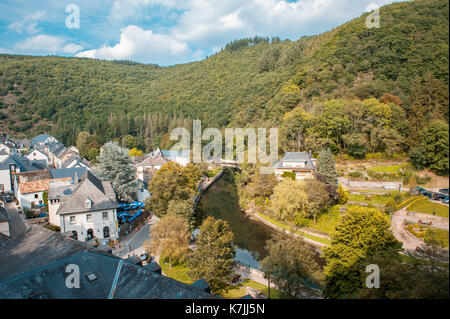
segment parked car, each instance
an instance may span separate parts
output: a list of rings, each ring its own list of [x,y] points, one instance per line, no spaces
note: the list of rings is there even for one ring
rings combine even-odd
[[[449,188],[443,188],[438,190],[440,191],[438,192],[443,193],[448,195],[449,193]]]
[[[441,200],[447,197],[448,197],[448,195],[441,193],[434,193],[433,195],[433,199],[437,200]]]
[[[444,198],[443,197],[442,202],[445,204],[449,204],[449,197],[448,196]]]
[[[10,196],[6,196],[4,197],[5,201],[6,202],[12,202],[12,197]]]

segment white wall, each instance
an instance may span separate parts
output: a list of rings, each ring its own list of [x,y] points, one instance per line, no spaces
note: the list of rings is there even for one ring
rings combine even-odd
[[[57,200],[57,202],[52,203],[52,201],[53,200],[49,199],[49,223],[52,225],[60,227],[61,225],[60,220],[60,216],[58,215],[56,215],[56,213],[59,208],[60,204],[59,200]]]
[[[10,173],[9,169],[5,170],[1,170],[0,173],[0,184],[3,185],[3,191],[8,192],[12,191],[10,185]]]
[[[39,204],[39,201],[42,201],[43,204],[43,192],[38,192],[32,193],[22,194],[21,195],[20,190],[17,195],[18,196],[17,198],[21,207],[24,209],[25,208],[30,209],[32,203]],[[37,195],[37,198],[35,198],[35,195]]]
[[[28,159],[33,160],[45,160],[48,166],[49,159],[48,161],[48,157],[44,154],[37,150],[33,150],[31,153],[26,156]]]
[[[100,240],[104,239],[103,236],[103,228],[108,225],[110,232],[110,237],[105,239],[110,239],[113,240],[117,239],[117,222],[116,209],[110,210],[86,213],[70,214],[60,216],[61,220],[61,232],[68,232],[77,231],[78,235],[78,240],[84,241],[87,236],[87,229],[94,229],[94,236]],[[86,216],[86,215],[91,214],[93,215],[93,221],[88,223]],[[102,212],[108,212],[108,219],[103,221],[102,217]],[[76,222],[72,224],[70,222],[70,216],[75,216]]]

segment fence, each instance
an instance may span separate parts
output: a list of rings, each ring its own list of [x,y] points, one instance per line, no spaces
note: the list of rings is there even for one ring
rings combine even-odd
[[[194,205],[194,210],[196,210],[199,203],[204,192],[210,188],[219,178],[221,178],[224,172],[224,171],[223,167],[222,169],[211,181],[209,180],[202,179],[199,184],[197,192],[193,199]],[[209,183],[205,184],[205,182],[206,181]]]

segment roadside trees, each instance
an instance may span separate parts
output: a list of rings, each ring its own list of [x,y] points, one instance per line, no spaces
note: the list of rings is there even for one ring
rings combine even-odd
[[[200,228],[200,232],[197,237],[197,241],[198,247],[190,257],[188,261],[189,270],[188,275],[195,280],[204,279],[209,283],[211,290],[217,293],[227,288],[233,272],[232,268],[235,251],[232,245],[234,237],[233,233],[227,222],[219,219],[217,220],[212,217],[208,217],[202,224]]]
[[[306,245],[301,239],[297,239],[291,236],[283,235],[276,233],[271,239],[267,241],[266,248],[268,252],[268,256],[261,261],[262,270],[280,290],[294,297],[300,297],[305,290],[311,290],[311,287],[317,286],[321,284],[323,279],[323,274],[318,263],[314,258],[314,253],[311,248]]]
[[[150,240],[145,243],[145,247],[150,250],[153,254],[158,255],[169,259],[169,264],[172,269],[172,261],[183,262],[189,251],[190,234],[187,223],[185,222],[184,218],[177,216],[166,216],[157,223],[151,227]]]
[[[128,150],[121,147],[116,143],[112,142],[107,142],[102,149],[102,154],[98,156],[99,178],[112,181],[115,187],[115,190],[120,198],[127,200],[136,200],[137,192],[141,186],[141,183],[135,179],[136,168],[132,165],[131,160],[128,154]]]
[[[327,263],[324,269],[326,281],[326,287],[325,292],[326,296],[331,298],[354,297],[361,289],[364,283],[361,279],[365,272],[366,267],[377,253],[389,250],[399,251],[402,245],[395,239],[390,228],[390,222],[388,217],[376,209],[355,206],[348,209],[346,214],[342,217],[340,222],[337,226],[332,238],[331,246],[325,249],[324,254]]]

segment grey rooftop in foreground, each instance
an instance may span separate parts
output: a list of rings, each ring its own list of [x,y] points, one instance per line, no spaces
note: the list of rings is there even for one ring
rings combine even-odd
[[[85,244],[46,229],[40,226],[33,226],[26,232],[8,242],[4,247],[0,247],[0,299],[51,299],[55,298],[64,299],[172,299],[176,298],[189,299],[208,299],[217,297],[196,288],[158,274],[114,256],[95,249]],[[70,272],[66,274],[66,267],[71,264],[78,266],[80,271],[80,289],[71,289],[66,287],[66,279]]]

